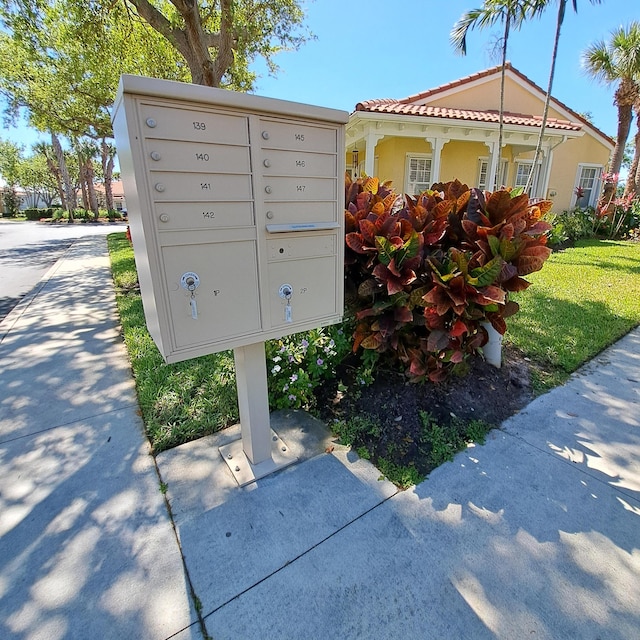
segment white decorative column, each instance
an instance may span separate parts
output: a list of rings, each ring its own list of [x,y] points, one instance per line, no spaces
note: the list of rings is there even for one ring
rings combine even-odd
[[[498,141],[485,141],[486,146],[489,148],[489,160],[486,179],[485,189],[493,192],[499,165],[501,150],[499,147]]]
[[[375,148],[379,140],[381,140],[384,136],[380,134],[368,133],[365,138],[365,174],[370,177],[374,175],[375,152]]]
[[[540,170],[534,195],[541,198],[546,199],[550,177],[553,155],[552,149],[546,148],[542,149],[543,158],[541,164]]]
[[[435,137],[426,137],[425,141],[431,145],[432,152],[431,171],[431,183],[439,182],[440,178],[441,156],[442,150],[445,144],[449,142],[451,138]]]

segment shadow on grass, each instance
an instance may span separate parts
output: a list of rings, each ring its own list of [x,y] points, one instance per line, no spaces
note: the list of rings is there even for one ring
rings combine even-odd
[[[510,342],[544,368],[550,368],[561,374],[569,374],[627,333],[638,324],[637,318],[625,317],[613,313],[605,303],[597,301],[570,302],[564,299],[550,297],[544,292],[529,290],[519,300],[521,307],[520,313],[512,318],[507,335]]]

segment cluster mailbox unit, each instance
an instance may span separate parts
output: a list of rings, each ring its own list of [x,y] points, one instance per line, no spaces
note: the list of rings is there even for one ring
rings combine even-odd
[[[264,341],[341,321],[343,309],[344,126],[349,116],[346,112],[178,82],[124,75],[121,80],[112,116],[147,326],[165,361],[173,362],[234,348],[242,434],[240,444],[222,452],[241,485],[292,461],[269,426]]]

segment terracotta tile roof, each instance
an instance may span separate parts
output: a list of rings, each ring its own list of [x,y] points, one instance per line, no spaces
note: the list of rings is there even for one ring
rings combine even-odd
[[[408,97],[401,99],[395,99],[387,98],[363,101],[357,104],[355,110],[359,111],[446,118],[452,119],[487,122],[499,122],[498,110],[467,110],[435,107],[415,104],[442,93],[499,73],[501,69],[501,64]],[[552,98],[553,102],[571,114],[572,120],[548,119],[546,126],[551,129],[562,130],[579,131],[586,125],[597,132],[613,144],[611,138],[559,100]],[[541,116],[524,114],[505,113],[504,124],[512,124],[537,127],[541,126]],[[544,90],[507,62],[505,67],[523,81],[544,95]]]
[[[406,115],[443,118],[459,120],[499,123],[499,112],[495,110],[486,111],[437,107],[422,105],[408,104],[403,101],[385,100],[372,100],[356,104],[356,111],[362,111]],[[541,126],[542,117],[504,112],[504,124],[531,126]],[[547,128],[561,130],[578,131],[582,129],[582,124],[569,121],[551,118],[547,120]]]

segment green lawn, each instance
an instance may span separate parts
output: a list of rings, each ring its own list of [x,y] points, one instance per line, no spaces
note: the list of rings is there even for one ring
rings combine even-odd
[[[640,243],[608,241],[582,241],[575,247],[552,255],[541,271],[528,277],[533,286],[513,297],[521,304],[521,312],[509,319],[506,340],[530,360],[534,367],[536,390],[543,391],[564,382],[569,374],[640,323]],[[154,451],[158,452],[214,432],[236,421],[238,417],[233,358],[232,353],[225,352],[170,365],[165,364],[146,330],[132,250],[123,232],[108,236],[114,280],[124,336],[134,373],[141,410]]]
[[[542,270],[527,277],[533,285],[513,298],[520,304],[520,312],[509,319],[506,339],[537,365],[536,388],[541,391],[564,382],[569,374],[640,323],[640,243],[588,240],[578,242],[574,248],[552,254]]]

